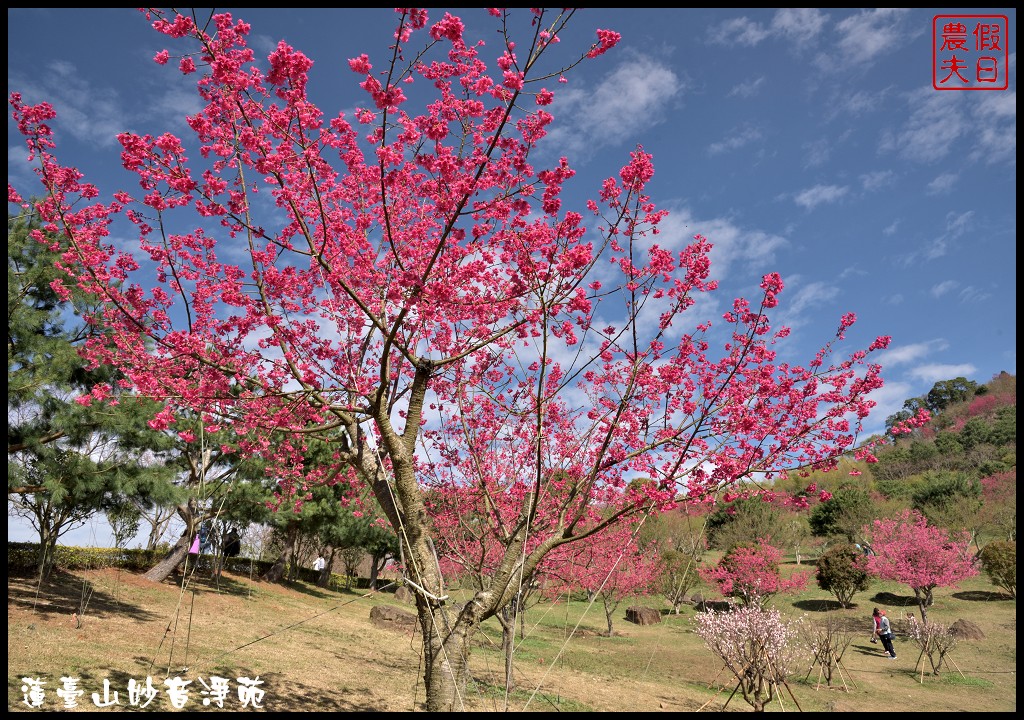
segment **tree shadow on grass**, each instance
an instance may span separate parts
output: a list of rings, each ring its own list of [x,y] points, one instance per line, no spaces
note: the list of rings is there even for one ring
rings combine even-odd
[[[293,678],[287,679],[279,673],[265,673],[258,675],[243,668],[234,667],[224,669],[221,675],[230,679],[232,688],[231,710],[245,710],[238,699],[237,688],[239,684],[237,678],[248,678],[263,681],[259,687],[264,693],[258,709],[273,712],[370,712],[386,710],[389,703],[370,686],[358,687],[335,687],[325,690],[323,686],[316,686],[304,683]],[[229,709],[226,701],[224,709]]]
[[[293,591],[319,599],[337,599],[337,594],[326,589],[300,581],[301,582],[283,583],[284,586]]]
[[[1008,593],[996,591],[963,591],[961,592],[953,593],[952,597],[959,600],[970,601],[979,601],[984,602],[1013,600],[1014,598]]]
[[[49,579],[39,584],[38,593],[36,578],[10,578],[8,585],[8,604],[31,610],[46,617],[79,614],[84,617],[119,616],[143,621],[155,619],[156,615],[136,605],[128,603],[73,574],[55,569]]]
[[[813,599],[811,600],[802,600],[793,602],[793,607],[803,611],[814,612],[829,612],[844,609],[843,605],[838,600],[822,599]],[[855,603],[853,607],[857,607]]]
[[[851,643],[848,647],[848,651],[852,651],[862,655],[878,657],[880,661],[885,661],[888,656],[880,642],[876,645],[868,643],[861,644],[859,643],[855,644]]]
[[[193,587],[198,591],[217,593],[238,596],[244,596],[259,588],[259,583],[256,579],[250,582],[247,578],[241,580],[235,579],[223,573],[219,580],[208,576],[201,576],[195,577],[190,581]],[[176,583],[180,585],[181,580],[179,576]]]
[[[902,596],[887,592],[879,592],[870,598],[872,602],[880,605],[884,605],[892,607],[916,607],[918,603],[917,599],[912,596]]]

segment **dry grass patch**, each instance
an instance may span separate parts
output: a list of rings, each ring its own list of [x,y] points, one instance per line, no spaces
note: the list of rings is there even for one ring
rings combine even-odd
[[[239,676],[264,680],[262,708],[268,711],[413,711],[423,702],[418,633],[385,630],[370,623],[370,609],[381,602],[405,608],[390,595],[327,590],[300,583],[290,586],[269,584],[227,573],[218,585],[203,577],[183,590],[179,579],[155,585],[132,573],[110,569],[57,574],[37,590],[33,578],[9,578],[8,617],[8,709],[25,711],[22,677],[45,679],[45,709],[60,710],[63,704],[55,693],[63,676],[76,676],[85,692],[78,709],[94,710],[90,694],[102,691],[104,678],[120,691],[122,709],[127,709],[127,684],[151,677],[160,694],[147,709],[171,710],[162,682],[170,676],[193,681],[186,710],[203,710],[200,681],[216,675],[230,680],[232,694],[223,709],[242,710],[234,689]],[[614,637],[603,637],[604,612],[581,601],[544,604],[531,610],[515,658],[516,690],[506,698],[498,624],[486,623],[471,661],[475,680],[463,701],[467,711],[721,711],[733,688],[732,680],[691,629],[692,607],[679,616],[665,614],[660,625],[636,626],[617,616]],[[963,617],[979,625],[986,639],[959,643],[952,657],[963,676],[953,670],[936,677],[914,673],[916,653],[907,638],[897,640],[898,661],[886,661],[868,640],[870,607],[883,603],[895,619],[914,609],[903,587],[881,583],[855,599],[860,607],[841,611],[818,589],[775,600],[782,613],[818,622],[828,616],[847,625],[855,635],[842,659],[851,687],[815,688],[818,676],[808,656],[808,674],[791,678],[789,686],[802,711],[869,712],[886,706],[902,712],[1007,712],[1015,710],[1015,602],[997,593],[982,579],[973,579],[957,591],[940,590],[929,616],[948,625]],[[781,704],[775,703],[768,711],[795,711],[795,702],[784,692]],[[750,711],[736,696],[726,710]]]

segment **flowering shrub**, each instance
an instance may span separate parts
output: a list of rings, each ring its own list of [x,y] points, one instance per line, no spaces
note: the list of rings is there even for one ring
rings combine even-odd
[[[739,545],[729,550],[718,565],[701,571],[702,578],[707,582],[717,584],[722,594],[727,597],[737,598],[743,605],[764,604],[777,593],[801,589],[807,585],[809,572],[797,573],[787,579],[782,578],[779,570],[782,554],[780,550],[770,544],[767,539],[762,538],[750,545]]]

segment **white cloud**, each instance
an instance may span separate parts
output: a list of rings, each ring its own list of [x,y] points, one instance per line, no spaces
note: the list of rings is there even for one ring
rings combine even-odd
[[[253,51],[257,59],[265,59],[272,53],[276,51],[279,40],[273,36],[261,33],[251,33],[248,38],[249,44]]]
[[[973,286],[967,286],[959,292],[959,297],[962,303],[972,303],[981,302],[991,297],[991,293],[975,287]]]
[[[947,213],[945,232],[930,243],[923,252],[925,258],[930,260],[946,255],[952,241],[960,237],[970,229],[974,211],[967,211],[959,214],[953,212]]]
[[[677,250],[690,243],[696,234],[704,235],[713,246],[710,256],[713,279],[724,280],[734,265],[741,264],[746,267],[762,269],[774,260],[776,252],[788,244],[787,240],[781,236],[754,229],[741,228],[730,219],[721,217],[706,219],[696,218],[688,208],[672,210],[660,226],[659,242],[664,248]]]
[[[755,46],[769,36],[770,32],[760,24],[753,21],[744,16],[725,21],[709,29],[711,43],[730,45],[735,44]]]
[[[974,374],[978,369],[972,364],[965,363],[963,364],[927,364],[911,369],[908,374],[911,376],[927,382],[933,384],[940,381],[958,377],[968,377]]]
[[[8,149],[8,183],[16,187],[23,187],[25,183],[32,181],[37,181],[37,176],[33,173],[31,168],[26,162],[28,155],[28,151],[27,146],[23,143],[9,144]]]
[[[160,116],[166,127],[186,128],[185,115],[195,115],[202,111],[203,103],[194,88],[169,86],[155,97],[150,104],[149,110]]]
[[[959,214],[953,212],[947,213],[946,219],[947,223],[946,227],[947,233],[951,238],[958,238],[971,228],[971,221],[974,215],[974,211],[967,211]]]
[[[58,61],[44,66],[34,80],[35,88],[29,87],[26,96],[39,95],[48,98],[57,112],[56,133],[66,132],[81,141],[101,147],[113,147],[117,145],[116,135],[129,129],[129,115],[118,92],[111,87],[99,87],[82,78],[74,64]]]
[[[746,127],[734,129],[725,140],[711,144],[708,149],[709,155],[715,155],[728,151],[735,150],[758,140],[762,136],[760,130],[755,127]]]
[[[907,9],[889,8],[881,8],[860,12],[844,19],[835,26],[840,36],[839,47],[845,57],[849,60],[862,63],[869,62],[881,54],[902,46],[906,39],[903,20],[907,13]]]
[[[806,285],[798,286],[784,304],[785,312],[784,324],[791,326],[798,324],[797,319],[807,311],[828,303],[839,296],[840,290],[836,284],[828,282],[818,281]]]
[[[885,367],[912,363],[921,358],[926,358],[937,352],[948,349],[948,341],[938,339],[932,341],[891,347],[879,353],[879,362]]]
[[[797,204],[810,210],[814,209],[818,204],[835,202],[844,196],[847,192],[848,188],[844,186],[828,185],[817,185],[800,192],[795,195],[794,200]]]
[[[877,93],[870,93],[863,91],[858,91],[843,98],[841,108],[844,115],[858,115],[870,110],[878,108],[882,103],[883,98]]]
[[[974,114],[978,117],[1015,118],[1016,114],[1016,103],[1015,90],[1006,92],[996,92],[984,93],[975,106]]]
[[[726,96],[752,97],[757,94],[760,88],[764,83],[766,78],[762,76],[755,79],[741,83],[733,87]]]
[[[914,396],[913,386],[909,383],[903,382],[893,382],[886,379],[886,364],[881,362],[883,368],[882,375],[885,382],[882,388],[873,391],[868,395],[868,399],[876,403],[869,417],[865,422],[865,430],[868,435],[884,433],[884,420],[901,410],[905,401],[910,397]]]
[[[876,171],[864,174],[860,177],[864,191],[876,191],[890,184],[894,181],[895,175],[892,171]]]
[[[948,280],[932,286],[929,291],[932,296],[936,298],[940,298],[956,289],[959,285],[958,281]]]
[[[982,93],[983,97],[975,98],[976,93],[956,92],[936,92],[928,85],[907,95],[907,115],[901,126],[883,131],[879,147],[881,152],[893,152],[906,159],[923,163],[933,163],[944,159],[954,152],[972,162],[1016,164],[1016,136],[1015,93]]]
[[[669,116],[668,109],[684,91],[685,83],[667,65],[646,56],[635,56],[619,65],[594,88],[576,88],[556,94],[555,102],[560,111],[574,118],[570,128],[555,128],[549,135],[548,147],[559,147],[562,153],[580,153],[600,147],[621,142],[624,138],[634,137],[644,129],[665,121]]]
[[[958,178],[958,174],[954,173],[942,173],[936,177],[928,184],[927,188],[928,194],[934,195],[939,194],[947,194],[951,191],[953,186]]]
[[[860,278],[871,276],[871,273],[864,269],[856,266],[850,266],[842,270],[839,275],[839,279]]]
[[[802,147],[805,153],[803,164],[804,168],[816,167],[824,164],[830,157],[832,145],[829,140],[824,138],[804,143]]]
[[[727,20],[710,28],[711,43],[724,45],[737,44],[753,47],[770,37],[780,39],[799,49],[811,44],[820,34],[826,23],[829,16],[814,8],[782,8],[777,11],[767,27],[744,16]]]
[[[947,255],[954,242],[970,230],[973,224],[974,211],[966,211],[962,213],[948,212],[945,219],[945,227],[942,233],[928,242],[922,247],[907,254],[899,260],[905,266],[910,266],[925,260],[933,260]]]
[[[893,235],[897,230],[900,223],[899,219],[893,221],[890,225],[883,229],[883,234],[889,236]]]
[[[935,162],[944,158],[958,146],[957,142],[970,128],[962,108],[964,92],[936,92],[929,87],[908,95],[909,115],[900,129],[883,132],[880,148],[883,152],[894,152],[906,159],[926,163]]]
[[[974,108],[972,121],[975,131],[973,135],[977,144],[970,155],[972,160],[984,161],[989,164],[1004,161],[1015,164],[1016,152],[1016,101],[1015,92],[986,93]]]
[[[810,43],[821,33],[829,16],[814,8],[781,8],[775,14],[771,23],[771,30],[779,35],[801,47]]]
[[[70,136],[83,143],[103,149],[120,147],[117,135],[124,132],[157,134],[164,131],[183,133],[187,128],[185,114],[199,112],[202,103],[195,90],[195,77],[189,78],[177,73],[163,73],[159,90],[146,86],[145,73],[128,74],[132,84],[115,86],[113,82],[99,84],[86,78],[75,63],[54,60],[39,67],[31,77],[10,77],[9,85],[18,85],[26,102],[33,103],[45,100],[52,104],[57,113],[57,119],[52,124],[59,145],[62,136]],[[146,102],[140,103],[137,96],[142,92],[146,93]],[[151,56],[137,59],[141,63],[151,63]]]

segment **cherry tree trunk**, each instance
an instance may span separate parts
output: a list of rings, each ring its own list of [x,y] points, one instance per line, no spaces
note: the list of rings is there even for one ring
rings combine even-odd
[[[144,578],[153,582],[163,582],[186,558],[189,545],[189,539],[190,535],[187,533],[181,537],[161,561],[143,575]]]
[[[195,513],[190,505],[181,505],[176,509],[178,514],[185,523],[185,531],[164,558],[142,576],[153,582],[163,582],[186,559],[191,542],[198,530]]]
[[[295,546],[298,538],[299,528],[298,524],[293,522],[288,525],[286,531],[284,548],[275,562],[260,579],[269,582],[279,582],[284,578],[285,574],[293,560],[295,550]]]
[[[425,663],[424,672],[424,683],[426,690],[425,710],[429,712],[460,712],[466,709],[462,703],[469,677],[468,664],[471,648],[470,642],[479,625],[460,621],[452,625],[448,634],[444,634],[443,628],[446,624],[438,612],[424,614],[421,609],[419,613],[424,640]],[[422,596],[417,596],[418,608],[423,602]]]

